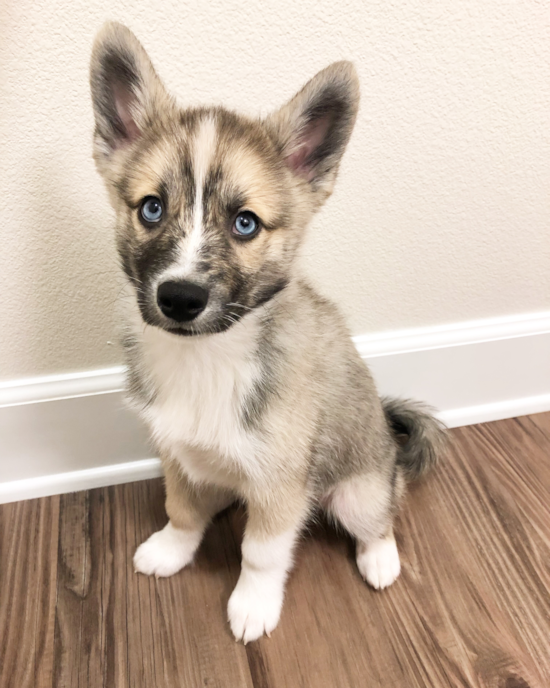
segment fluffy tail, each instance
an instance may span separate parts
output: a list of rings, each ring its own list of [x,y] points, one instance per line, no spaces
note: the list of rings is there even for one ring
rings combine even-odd
[[[406,479],[410,482],[419,478],[434,466],[448,441],[448,435],[445,426],[433,416],[429,407],[415,401],[385,398],[382,402],[387,421],[400,445],[397,462],[402,468]]]

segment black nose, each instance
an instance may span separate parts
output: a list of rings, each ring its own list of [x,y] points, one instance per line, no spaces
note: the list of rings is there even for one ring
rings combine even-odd
[[[161,284],[158,288],[157,295],[157,302],[160,309],[165,316],[177,322],[189,322],[196,318],[206,307],[208,300],[208,292],[198,285],[188,282],[180,282],[170,281]]]

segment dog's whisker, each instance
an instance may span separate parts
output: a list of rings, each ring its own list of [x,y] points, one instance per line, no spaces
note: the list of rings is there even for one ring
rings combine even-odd
[[[227,305],[229,306],[238,307],[249,310],[249,311],[253,311],[254,309],[250,307],[246,306],[242,304],[229,302]]]

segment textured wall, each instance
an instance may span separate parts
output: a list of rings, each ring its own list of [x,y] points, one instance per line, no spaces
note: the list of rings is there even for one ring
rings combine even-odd
[[[314,0],[263,2],[164,0],[148,3],[132,0],[109,0],[2,0],[0,7],[0,293],[0,379],[118,364],[121,356],[115,344],[116,261],[112,241],[112,215],[91,159],[92,116],[88,90],[88,58],[94,33],[107,17],[127,23],[144,43],[165,82],[187,103],[219,102],[249,113],[266,112],[285,101],[304,81],[329,62],[345,57],[354,60],[359,70],[363,94],[360,114],[335,195],[315,222],[305,251],[308,268],[323,291],[341,301],[355,333],[435,324],[550,308],[550,234],[548,230],[550,175],[550,13],[547,2],[508,0],[438,0]]]

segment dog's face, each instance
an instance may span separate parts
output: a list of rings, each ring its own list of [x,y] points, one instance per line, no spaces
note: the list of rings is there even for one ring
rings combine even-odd
[[[341,157],[352,130],[358,103],[358,87],[354,69],[350,63],[336,63],[317,75],[286,106],[263,121],[254,121],[219,108],[185,110],[178,107],[166,92],[141,45],[130,31],[119,24],[107,24],[97,37],[92,56],[91,83],[96,123],[93,155],[107,185],[117,216],[117,244],[124,270],[133,285],[143,319],[147,323],[184,336],[221,332],[284,289],[292,277],[294,259],[309,219],[331,193]]]

